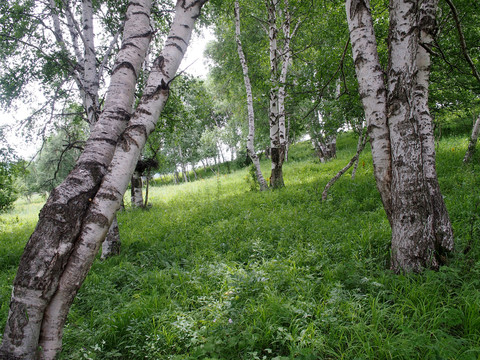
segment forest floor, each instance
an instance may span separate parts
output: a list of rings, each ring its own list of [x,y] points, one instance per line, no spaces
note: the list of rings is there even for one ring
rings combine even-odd
[[[151,208],[147,210],[129,209],[118,214],[122,244],[122,254],[104,261],[96,260],[72,307],[64,335],[64,349],[60,359],[417,359],[480,359],[480,159],[478,153],[469,166],[462,163],[467,142],[465,137],[451,137],[440,140],[437,152],[439,180],[455,232],[456,250],[439,272],[427,271],[419,275],[396,275],[389,271],[389,250],[390,230],[373,178],[371,156],[368,150],[362,154],[356,178],[352,181],[349,170],[331,189],[327,201],[321,202],[321,194],[326,183],[355,153],[356,139],[347,133],[338,140],[338,159],[322,164],[315,160],[311,146],[305,142],[292,147],[289,161],[284,165],[285,189],[260,193],[250,189],[252,182],[248,168],[181,185],[150,187]],[[38,198],[30,202],[18,201],[14,210],[0,216],[0,330],[5,326],[12,283],[23,247],[34,227],[43,199]],[[266,177],[270,164],[264,160],[262,167]]]

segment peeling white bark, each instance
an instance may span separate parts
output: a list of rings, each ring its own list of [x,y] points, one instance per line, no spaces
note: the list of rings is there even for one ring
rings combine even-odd
[[[255,167],[255,171],[257,179],[260,185],[260,191],[264,191],[268,189],[267,183],[261,171],[259,158],[255,151],[254,143],[255,131],[255,121],[252,90],[249,75],[247,62],[244,53],[240,37],[241,33],[240,28],[240,9],[238,0],[235,3],[235,12],[236,36],[237,50],[242,68],[244,78],[244,82],[246,90],[247,102],[248,124],[247,149],[249,155]]]
[[[447,211],[439,189],[435,166],[435,154],[432,121],[428,107],[428,88],[430,68],[430,56],[424,48],[430,46],[435,28],[435,16],[437,0],[410,1],[406,0],[390,0],[389,64],[386,91],[378,57],[368,0],[347,0],[347,15],[351,34],[352,48],[359,85],[372,144],[376,180],[392,229],[392,248],[391,267],[396,272],[419,272],[426,268],[435,269],[445,261],[444,254],[453,250],[453,234]]]
[[[134,171],[132,176],[131,179],[131,204],[132,208],[142,208],[144,207],[143,196],[143,184],[142,180],[141,175],[138,171]]]
[[[373,22],[370,10],[370,0],[346,0],[346,7],[347,17],[350,33],[352,50],[356,73],[359,85],[359,90],[365,113],[371,144],[375,179],[388,218],[390,218],[391,210],[391,163],[389,130],[387,124],[386,101],[386,92],[384,78],[377,51],[377,43],[373,28]]]
[[[69,256],[73,249],[80,231],[83,218],[111,161],[118,137],[125,127],[130,115],[137,74],[143,61],[151,36],[149,17],[151,4],[149,0],[139,0],[130,4],[124,34],[123,46],[118,55],[105,102],[105,109],[93,130],[83,152],[75,167],[62,184],[52,191],[50,196],[40,214],[36,229],[29,240],[23,253],[14,283],[8,319],[0,349],[0,358],[25,359],[33,359],[38,349],[40,335],[46,343],[56,331],[61,334],[62,329],[58,329],[55,322],[43,327],[42,335],[40,330],[45,318],[45,310],[57,288],[64,267],[71,260]],[[52,357],[50,350],[46,350],[45,358]]]
[[[430,195],[430,204],[433,214],[433,229],[435,241],[434,249],[442,258],[446,252],[450,252],[454,250],[454,243],[453,232],[448,213],[439,186],[436,169],[435,138],[434,140],[433,121],[428,107],[430,70],[431,64],[430,55],[426,49],[431,48],[433,44],[433,40],[436,29],[436,16],[438,0],[424,0],[421,4],[418,17],[419,39],[419,44],[417,48],[416,61],[417,69],[414,96],[415,112],[414,116],[417,120],[419,125],[419,133],[421,142],[425,181]],[[440,258],[439,263],[445,261]]]
[[[82,6],[83,36],[82,38],[84,42],[84,74],[85,106],[89,123],[93,126],[97,122],[99,113],[99,102],[98,97],[99,83],[99,79],[97,75],[96,53],[94,39],[93,10],[93,6],[91,0],[82,0]]]
[[[270,66],[270,81],[271,85],[269,95],[270,101],[269,110],[270,132],[270,147],[272,164],[271,169],[270,183],[271,187],[276,188],[284,186],[282,165],[285,159],[287,138],[286,129],[285,101],[286,95],[285,85],[289,66],[291,59],[290,43],[301,22],[298,22],[293,31],[291,31],[291,18],[288,0],[284,0],[284,9],[279,12],[278,0],[265,0],[268,16],[268,27]],[[282,28],[284,37],[281,52],[278,47],[278,36],[279,28],[277,24],[279,16],[278,13],[282,13],[284,22]],[[279,73],[279,66],[281,63],[281,68]]]
[[[201,1],[178,1],[174,20],[163,50],[154,63],[144,93],[136,110],[120,140],[111,163],[110,170],[104,178],[101,186],[94,198],[87,214],[85,215],[80,236],[61,277],[57,290],[45,312],[45,319],[42,326],[43,335],[40,344],[44,350],[46,359],[53,359],[61,347],[62,330],[71,304],[80,286],[83,282],[93,262],[94,258],[119,206],[142,149],[148,136],[153,130],[168,97],[169,84],[173,79],[189,43],[195,20],[199,15],[202,6],[206,0]]]

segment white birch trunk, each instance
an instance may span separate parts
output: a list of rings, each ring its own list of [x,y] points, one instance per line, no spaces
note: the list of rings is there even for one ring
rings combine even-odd
[[[249,155],[255,167],[255,171],[257,179],[260,185],[260,191],[264,191],[268,189],[267,183],[261,171],[259,158],[255,151],[254,143],[255,131],[255,121],[252,90],[248,71],[248,67],[244,53],[240,37],[241,33],[240,28],[240,9],[238,0],[235,3],[235,12],[236,36],[237,50],[242,68],[244,78],[244,82],[246,90],[247,102],[248,124],[247,149]]]
[[[285,107],[286,91],[285,87],[288,70],[291,60],[291,55],[290,46],[291,40],[298,29],[300,22],[297,22],[295,29],[291,32],[291,18],[288,0],[284,0],[284,10],[278,12],[283,14],[283,46],[280,53],[278,46],[278,30],[277,22],[279,21],[277,10],[279,5],[277,0],[265,0],[268,16],[268,32],[270,47],[270,78],[271,86],[269,95],[270,99],[269,120],[270,118],[270,147],[272,164],[271,168],[270,185],[274,188],[284,187],[283,172],[283,162],[285,161],[287,136],[286,131],[286,118]],[[279,66],[281,63],[281,68],[279,73]]]
[[[444,254],[453,250],[453,235],[448,215],[439,189],[435,166],[435,155],[432,122],[428,108],[428,89],[430,62],[428,52],[422,47],[431,45],[434,28],[437,0],[426,0],[422,2],[403,0],[390,0],[389,60],[387,94],[387,100],[385,104],[383,80],[377,54],[368,2],[363,0],[347,0],[347,14],[351,31],[352,47],[359,85],[371,136],[373,119],[382,119],[380,123],[381,136],[372,139],[373,158],[381,167],[375,166],[375,176],[392,228],[392,248],[391,267],[396,272],[418,272],[426,268],[435,269],[445,261]],[[388,133],[384,132],[388,123]]]
[[[463,161],[464,163],[468,163],[473,155],[474,154],[478,138],[480,131],[480,115],[479,115],[476,120],[472,130],[472,134],[469,140],[469,144],[464,158]]]
[[[44,318],[44,312],[57,288],[62,271],[67,263],[80,231],[83,218],[111,161],[118,137],[125,127],[130,115],[137,73],[143,61],[150,40],[151,32],[149,18],[151,4],[149,0],[144,0],[131,3],[127,11],[127,20],[125,26],[123,46],[118,55],[102,115],[93,130],[83,152],[75,167],[62,184],[52,191],[49,198],[40,213],[36,229],[26,245],[13,286],[9,315],[0,350],[0,357],[6,358],[33,359],[38,348],[41,325]],[[52,327],[50,331],[57,331]]]
[[[392,247],[391,261],[392,268],[398,271],[403,268],[407,271],[421,271],[421,264],[418,260],[423,262],[426,258],[434,260],[433,218],[430,214],[428,194],[424,181],[424,173],[421,151],[421,143],[418,132],[418,123],[412,118],[416,106],[411,102],[415,80],[414,73],[417,69],[415,58],[418,45],[418,32],[412,30],[412,25],[416,23],[416,12],[414,8],[417,4],[400,1],[396,1],[391,4],[390,15],[390,22],[397,25],[390,29],[389,45],[390,55],[390,64],[388,74],[388,121],[390,132],[392,160]],[[413,249],[414,255],[410,256]]]
[[[201,7],[205,1],[177,1],[175,16],[170,32],[160,56],[155,61],[142,97],[134,114],[120,140],[111,163],[110,170],[104,178],[101,186],[94,198],[82,225],[82,230],[75,248],[69,259],[61,278],[56,292],[45,313],[45,320],[42,326],[42,337],[40,343],[47,359],[53,359],[61,347],[62,330],[71,304],[79,288],[83,282],[91,266],[102,241],[108,230],[120,203],[136,164],[138,158],[149,134],[153,131],[156,123],[168,97],[169,84],[173,79],[186,50],[194,27],[195,19],[199,16]]]
[[[387,216],[390,221],[391,213],[391,162],[390,137],[387,122],[386,99],[386,91],[382,69],[379,60],[377,49],[377,44],[374,32],[369,0],[346,0],[346,7],[347,17],[350,33],[352,50],[356,73],[359,85],[359,90],[364,109],[368,132],[371,143],[375,179]]]
[[[82,10],[84,51],[84,80],[83,82],[85,94],[85,108],[87,113],[87,117],[90,124],[92,126],[97,122],[99,113],[99,102],[98,97],[99,83],[100,79],[98,78],[96,53],[95,49],[94,38],[93,13],[93,6],[91,0],[82,0]]]
[[[277,0],[265,0],[268,16],[269,57],[270,59],[270,80],[269,103],[270,146],[271,158],[271,166],[270,187],[275,188],[284,187],[282,167],[284,156],[284,152],[282,152],[279,134],[280,130],[279,125],[279,87],[278,70],[279,54],[277,42],[278,30],[276,23],[277,11]]]
[[[134,171],[131,178],[131,204],[132,208],[143,208],[144,204],[143,197],[143,184],[140,172],[136,171]]]
[[[431,62],[429,53],[425,48],[431,48],[433,44],[433,38],[436,31],[436,16],[438,0],[424,0],[421,4],[418,17],[419,39],[419,45],[417,46],[416,61],[417,69],[415,86],[414,91],[415,118],[419,124],[418,128],[421,144],[421,151],[424,170],[424,175],[429,194],[430,207],[433,217],[434,248],[439,265],[445,262],[444,254],[454,250],[454,243],[453,232],[447,209],[440,190],[436,169],[436,158],[434,133],[433,128],[433,120],[430,114],[428,103],[429,93],[429,82]]]
[[[97,57],[94,39],[93,5],[91,0],[82,0],[82,28],[83,34],[82,38],[84,43],[83,70],[83,92],[83,101],[85,110],[87,114],[87,120],[92,129],[98,120],[100,114],[99,97],[99,84],[101,79],[103,68],[101,67],[97,68]],[[104,258],[119,254],[121,244],[118,224],[115,218],[104,242],[106,242],[102,254]],[[69,10],[67,16],[73,24],[73,16]],[[111,46],[117,41],[113,38]],[[108,58],[108,50],[104,57]]]
[[[105,240],[102,244],[102,250],[101,259],[104,260],[111,256],[118,255],[120,252],[121,243],[119,233],[119,229],[117,220],[116,216],[115,216],[109,229]]]
[[[82,19],[83,27],[81,30],[75,19],[68,2],[64,2],[64,14],[67,20],[67,27],[71,37],[73,50],[77,61],[77,65],[73,67],[72,72],[76,74],[75,78],[87,117],[86,121],[92,129],[97,120],[100,113],[99,104],[99,98],[98,94],[100,81],[105,64],[102,63],[97,72],[96,55],[94,40],[93,17],[93,7],[90,0],[84,0],[82,3]],[[63,40],[63,35],[58,14],[59,9],[54,1],[50,0],[50,4],[55,35],[66,52],[67,49]],[[111,230],[105,241],[113,243],[111,244],[106,244],[105,249],[119,249],[120,243],[118,228]],[[104,63],[109,55],[114,45],[117,41],[118,33],[117,33],[111,43],[105,55]],[[79,36],[81,38],[84,46],[84,54],[81,53],[78,41]]]
[[[284,7],[283,14],[284,20],[282,28],[284,37],[282,53],[282,57],[283,57],[281,70],[279,78],[278,101],[278,111],[279,139],[280,145],[284,150],[284,157],[285,157],[288,135],[286,125],[286,112],[285,108],[286,92],[286,85],[288,70],[291,63],[291,50],[290,46],[291,40],[300,25],[300,21],[298,21],[293,32],[291,29],[291,17],[288,0],[284,0]]]

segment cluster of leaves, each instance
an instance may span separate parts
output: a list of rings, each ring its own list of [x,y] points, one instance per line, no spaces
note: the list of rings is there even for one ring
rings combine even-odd
[[[5,162],[0,162],[0,212],[8,210],[12,208],[13,204],[18,197],[16,189],[14,188],[14,184],[15,170],[13,165]]]

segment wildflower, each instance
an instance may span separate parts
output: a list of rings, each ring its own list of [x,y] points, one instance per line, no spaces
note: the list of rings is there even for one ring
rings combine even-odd
[[[230,317],[228,321],[230,324],[233,323],[233,321]]]

